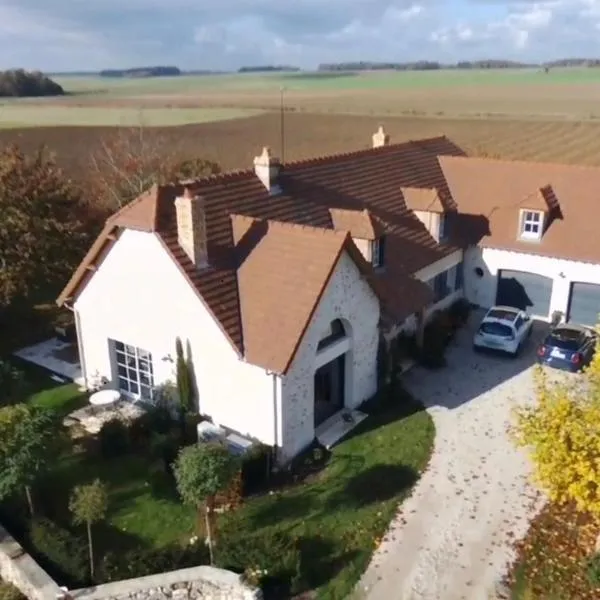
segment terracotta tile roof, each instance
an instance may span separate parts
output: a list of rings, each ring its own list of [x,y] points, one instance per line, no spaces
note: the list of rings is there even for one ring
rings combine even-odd
[[[381,224],[376,220],[368,209],[358,210],[335,208],[329,209],[333,229],[340,231],[348,231],[352,237],[370,240],[374,240],[380,236],[383,231]]]
[[[426,211],[439,213],[443,213],[445,210],[441,200],[437,189],[433,188],[402,187],[401,192],[407,207],[411,210],[416,211]]]
[[[462,158],[443,156],[438,159],[462,218],[470,223],[461,225],[470,242],[484,246],[587,262],[600,263],[600,243],[595,216],[600,187],[600,168],[594,167],[474,158]],[[518,239],[520,209],[527,208],[542,209],[545,205],[549,215],[549,223],[540,241],[523,241]],[[528,206],[531,201],[537,206]],[[532,194],[537,197],[532,201]]]
[[[368,274],[382,297],[387,299],[386,308],[392,319],[401,320],[431,301],[431,292],[427,286],[408,276],[455,251],[459,247],[455,242],[438,244],[412,212],[401,200],[399,190],[404,187],[437,189],[442,204],[451,209],[455,206],[436,156],[440,152],[461,156],[461,151],[448,140],[442,137],[286,164],[280,176],[282,194],[270,195],[252,170],[222,174],[186,183],[194,193],[201,194],[205,200],[206,226],[210,267],[199,272],[177,243],[174,198],[183,193],[184,184],[155,187],[109,219],[98,240],[58,299],[59,304],[79,293],[88,267],[102,259],[97,248],[105,247],[110,235],[121,226],[155,232],[218,322],[232,344],[242,356],[255,341],[247,338],[242,321],[240,292],[237,272],[239,248],[235,247],[231,219],[231,214],[240,214],[257,219],[334,229],[333,217],[361,215],[357,223],[351,222],[349,231],[354,232],[370,223],[375,233],[384,232],[386,237],[386,268]],[[363,258],[352,243],[349,251],[358,253],[358,262]],[[293,302],[294,298],[280,298],[281,302]],[[371,267],[363,260],[365,271]]]
[[[245,359],[251,363],[284,374],[290,365],[322,295],[343,252],[347,252],[365,276],[385,307],[388,300],[347,232],[232,215],[233,236],[239,263],[237,274]]]

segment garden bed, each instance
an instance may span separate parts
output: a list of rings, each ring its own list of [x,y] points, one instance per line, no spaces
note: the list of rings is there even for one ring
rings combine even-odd
[[[513,592],[513,600],[598,600],[600,596],[600,588],[593,585],[589,579],[588,564],[589,557],[593,555],[597,537],[600,532],[600,524],[589,515],[580,512],[571,504],[559,505],[549,502],[532,521],[527,534],[516,546],[517,558],[509,573],[508,583]]]
[[[387,394],[365,406],[370,416],[326,457],[323,464],[301,464],[294,467],[301,475],[296,480],[292,475],[272,480],[285,485],[244,498],[240,508],[218,515],[217,561],[221,566],[238,570],[253,566],[280,574],[274,594],[277,598],[310,589],[321,599],[342,598],[351,591],[366,567],[400,502],[407,496],[427,464],[433,447],[434,427],[431,419],[421,406],[399,389],[396,401],[391,402]],[[206,553],[188,548],[197,531],[197,513],[182,503],[162,458],[148,445],[127,448],[112,456],[107,456],[97,449],[68,447],[45,481],[41,482],[35,491],[39,514],[62,529],[63,554],[85,554],[85,531],[73,526],[68,508],[69,496],[74,486],[100,478],[108,487],[109,505],[106,519],[94,527],[96,554],[98,558],[97,583],[120,576],[119,566],[139,557],[130,576],[200,564],[207,559]],[[25,502],[20,498],[4,504],[3,517],[13,516],[6,525],[35,558],[40,558],[40,550],[28,532],[30,525]],[[64,411],[81,400],[74,386],[53,386],[37,392],[30,401]],[[62,578],[70,587],[87,585],[84,560],[71,561],[71,574]],[[59,554],[41,556],[42,565],[61,583],[61,566],[55,562]]]

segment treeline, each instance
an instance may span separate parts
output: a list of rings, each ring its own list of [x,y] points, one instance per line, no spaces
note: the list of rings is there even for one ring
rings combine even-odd
[[[153,77],[178,76],[182,74],[180,68],[173,66],[152,66],[148,67],[144,67],[125,69],[109,69],[100,71],[99,75],[102,77],[115,78],[140,78]]]
[[[299,72],[301,68],[292,66],[284,65],[264,65],[262,66],[244,66],[238,69],[238,73],[246,73],[269,72]]]
[[[587,59],[567,58],[540,64],[497,59],[491,59],[471,61],[462,61],[450,64],[432,61],[396,62],[375,62],[365,61],[342,63],[325,63],[319,65],[318,71],[328,72],[343,71],[361,71],[394,70],[398,71],[415,70],[422,71],[426,70],[457,69],[463,70],[470,69],[508,69],[531,68],[574,67],[593,67],[600,66],[600,59]]]
[[[64,95],[65,93],[62,87],[44,74],[38,71],[29,72],[22,69],[14,69],[12,70],[0,71],[0,97],[31,97],[54,96]]]

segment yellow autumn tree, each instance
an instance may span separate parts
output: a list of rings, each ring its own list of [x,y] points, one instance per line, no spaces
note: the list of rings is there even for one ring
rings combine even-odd
[[[539,366],[536,371],[537,402],[530,406],[521,406],[514,409],[514,423],[512,434],[517,444],[529,450],[533,464],[535,481],[553,501],[560,503],[574,501],[580,511],[590,512],[600,519],[600,346],[594,358],[578,381],[558,381],[547,376]]]

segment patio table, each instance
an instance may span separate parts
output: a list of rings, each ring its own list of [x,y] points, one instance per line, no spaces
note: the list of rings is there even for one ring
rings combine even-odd
[[[107,389],[105,390],[101,390],[92,394],[89,399],[90,404],[94,406],[105,406],[113,404],[117,402],[120,398],[120,392],[117,390]]]

